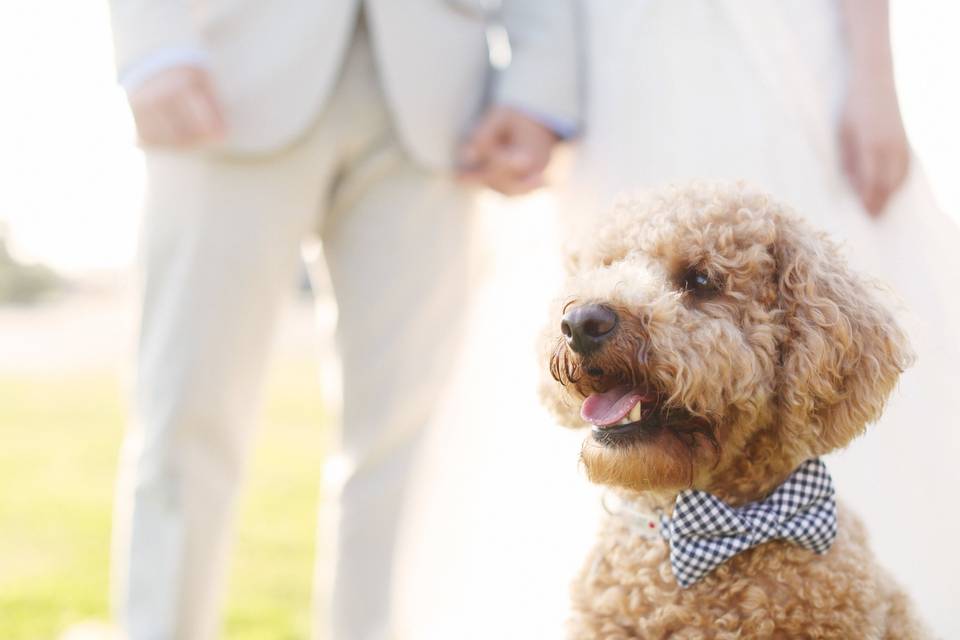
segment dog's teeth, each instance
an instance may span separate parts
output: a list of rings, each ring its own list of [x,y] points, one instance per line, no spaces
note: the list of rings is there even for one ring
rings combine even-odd
[[[642,407],[641,402],[638,402],[628,414],[627,419],[630,422],[635,422],[640,420],[642,415]]]

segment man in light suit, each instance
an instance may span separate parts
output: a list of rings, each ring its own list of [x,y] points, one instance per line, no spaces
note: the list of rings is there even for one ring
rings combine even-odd
[[[389,583],[393,541],[412,453],[448,371],[466,298],[469,190],[454,172],[508,194],[525,192],[538,185],[556,140],[573,132],[579,121],[573,15],[568,0],[507,0],[496,11],[512,38],[511,65],[491,77],[485,36],[493,7],[487,0],[111,0],[117,59],[146,157],[148,181],[142,248],[143,310],[133,423],[123,448],[115,523],[114,571],[120,621],[131,640],[214,637],[236,488],[242,474],[270,338],[281,300],[297,273],[300,241],[314,232],[320,236],[339,310],[337,337],[342,367],[343,417],[336,457],[339,478],[325,499],[334,536],[335,552],[317,563],[320,636],[340,640],[382,638],[389,634]]]

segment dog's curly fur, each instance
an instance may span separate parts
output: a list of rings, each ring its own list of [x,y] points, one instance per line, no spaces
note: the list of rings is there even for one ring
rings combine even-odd
[[[612,487],[635,509],[670,511],[678,490],[701,488],[736,506],[764,497],[803,461],[846,445],[880,415],[887,397],[911,359],[907,342],[875,285],[851,272],[836,245],[774,199],[741,184],[697,183],[622,200],[589,238],[569,254],[567,294],[559,301],[543,343],[553,378],[545,381],[543,399],[563,425],[583,426],[579,406],[590,393],[630,384],[656,396],[660,414],[670,418],[638,440],[612,446],[587,435],[581,457],[591,480]],[[872,559],[861,523],[841,504],[838,540],[823,556],[785,542],[769,542],[732,558],[689,589],[679,589],[670,567],[666,542],[637,536],[627,514],[610,514],[602,528],[599,541],[574,585],[573,638],[913,638],[927,635],[903,594]],[[563,310],[583,304],[600,304],[617,313],[619,323],[598,351],[582,356],[569,348],[558,331]]]

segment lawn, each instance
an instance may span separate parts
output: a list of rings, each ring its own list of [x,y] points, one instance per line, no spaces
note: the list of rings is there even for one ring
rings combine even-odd
[[[124,397],[120,377],[112,373],[62,375],[61,377],[0,375],[0,637],[4,640],[40,640],[56,638],[67,626],[83,620],[108,618],[108,554],[113,481],[125,414]],[[323,416],[313,364],[306,362],[275,365],[270,380],[264,418],[241,507],[222,637],[233,640],[308,638],[310,622],[310,588],[320,470]]]

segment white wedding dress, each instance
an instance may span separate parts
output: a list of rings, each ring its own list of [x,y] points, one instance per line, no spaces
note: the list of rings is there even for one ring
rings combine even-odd
[[[865,518],[877,556],[911,592],[922,614],[940,636],[960,637],[954,601],[960,588],[960,553],[954,552],[960,529],[955,489],[960,488],[960,423],[953,402],[960,387],[960,308],[955,290],[960,274],[960,230],[935,205],[916,161],[907,183],[879,221],[866,216],[840,169],[835,125],[845,86],[843,35],[834,1],[820,0],[588,0],[582,4],[587,32],[589,114],[570,184],[556,193],[486,214],[496,248],[479,292],[468,344],[454,387],[429,436],[411,497],[408,522],[400,547],[395,593],[399,638],[560,638],[566,610],[567,584],[589,545],[598,509],[597,495],[576,466],[580,435],[555,427],[536,403],[536,377],[545,364],[534,359],[535,334],[545,319],[546,302],[559,279],[557,241],[566,234],[589,233],[589,225],[620,191],[698,177],[746,179],[765,188],[845,243],[854,265],[890,284],[905,305],[904,319],[920,359],[905,375],[883,419],[848,449],[828,459],[840,496]],[[564,203],[558,226],[547,209],[558,200]]]

